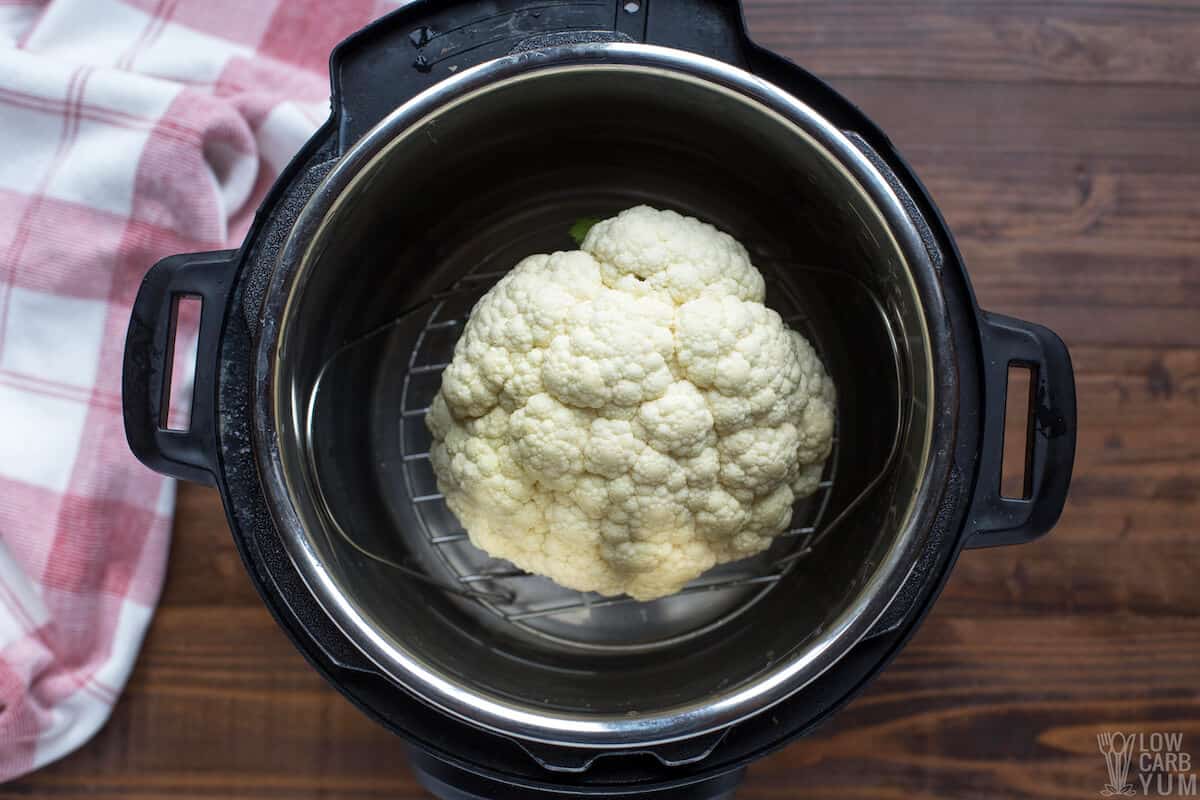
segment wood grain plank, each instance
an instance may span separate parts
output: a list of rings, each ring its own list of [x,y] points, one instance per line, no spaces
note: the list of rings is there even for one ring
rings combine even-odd
[[[790,0],[769,0],[747,4],[748,25],[760,44],[786,54],[817,73],[831,78],[888,76],[943,81],[1063,82],[1089,85],[1132,84],[1195,85],[1200,82],[1200,60],[1196,59],[1195,43],[1200,37],[1200,10],[1194,2],[1030,2],[1023,0],[1003,3],[945,0],[941,2],[901,3],[884,0],[806,0],[802,5]]]
[[[1194,125],[1200,106],[1199,93],[1185,87],[1063,86],[1040,84],[965,84],[889,78],[848,78],[832,82],[863,109],[913,161],[919,171],[951,156],[961,163],[972,164],[1005,155],[1044,158],[1084,158],[1097,169],[1151,170],[1157,174],[1185,174],[1196,172]]]
[[[1079,544],[1054,535],[1023,548],[996,552],[974,551],[963,554],[955,568],[953,579],[939,599],[939,609],[950,615],[979,617],[1010,616],[1135,615],[1146,620],[1176,617],[1184,609],[1200,609],[1200,583],[1191,579],[1200,568],[1194,541],[1146,546],[1132,537],[1120,542]]]

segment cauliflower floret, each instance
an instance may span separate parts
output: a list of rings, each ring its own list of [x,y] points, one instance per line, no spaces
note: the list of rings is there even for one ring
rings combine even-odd
[[[478,548],[570,588],[647,600],[669,595],[712,566],[760,553],[789,524],[794,501],[816,491],[833,438],[835,390],[811,345],[764,305],[764,282],[741,243],[707,223],[640,205],[592,227],[579,250],[527,257],[481,299],[472,312],[426,420],[433,437],[431,460],[442,493]]]
[[[660,396],[674,380],[670,367],[674,351],[673,325],[675,309],[668,299],[652,296],[633,297],[618,291],[607,291],[593,299],[574,304],[566,319],[566,329],[551,341],[542,366],[542,380],[548,391],[561,401],[577,407],[597,409],[608,406],[629,407]]]
[[[667,291],[677,305],[706,295],[726,295],[761,304],[765,295],[765,282],[760,272],[753,267],[745,247],[732,237],[709,224],[668,210],[661,211],[639,205],[592,226],[581,247],[599,261],[605,284],[619,290],[636,294],[638,281],[650,287]]]

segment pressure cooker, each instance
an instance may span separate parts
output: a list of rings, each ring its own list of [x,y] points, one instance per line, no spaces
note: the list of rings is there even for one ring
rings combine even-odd
[[[950,232],[929,195],[881,130],[827,84],[749,39],[737,0],[416,0],[352,36],[332,52],[332,114],[278,178],[239,250],[172,256],[150,268],[136,298],[126,343],[123,381],[124,421],[132,452],[157,472],[218,487],[247,571],[275,618],[316,670],[360,709],[397,734],[423,784],[441,798],[622,797],[731,797],[746,765],[809,731],[849,700],[902,648],[928,611],[962,549],[1027,542],[1050,530],[1064,507],[1073,459],[1076,425],[1073,374],[1064,343],[1045,327],[979,310]],[[745,243],[767,282],[767,303],[813,342],[838,387],[836,443],[816,494],[796,504],[791,526],[765,554],[708,572],[673,596],[647,603],[570,591],[476,550],[438,492],[423,418],[472,305],[522,257],[572,247],[571,225],[643,203],[705,219]],[[176,309],[185,296],[202,301],[189,428],[166,426]],[[1000,492],[1009,370],[1030,368],[1024,491],[1010,498]]]

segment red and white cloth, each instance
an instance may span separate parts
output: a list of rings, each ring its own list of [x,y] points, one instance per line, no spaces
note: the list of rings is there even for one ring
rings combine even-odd
[[[0,780],[9,779],[64,755],[88,740],[104,723],[129,674],[159,596],[166,564],[175,485],[139,465],[127,450],[121,419],[120,366],[130,307],[143,274],[160,257],[179,252],[219,249],[239,244],[265,187],[328,113],[327,57],[334,43],[399,2],[386,0],[0,0]]]

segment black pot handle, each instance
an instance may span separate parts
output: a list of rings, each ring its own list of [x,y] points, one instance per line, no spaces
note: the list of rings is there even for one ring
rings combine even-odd
[[[978,481],[968,520],[968,548],[1029,542],[1049,531],[1057,521],[1065,505],[1073,464],[1077,428],[1075,386],[1071,361],[1066,345],[1055,333],[1043,326],[983,311],[981,331],[984,358],[985,408]],[[1032,370],[1026,469],[1027,499],[1002,497],[1000,493],[1009,365],[1027,366]]]
[[[135,456],[145,465],[162,474],[211,486],[215,485],[216,457],[215,414],[215,383],[217,378],[220,327],[238,261],[236,250],[170,256],[156,263],[146,275],[135,299],[125,345],[122,381],[123,413],[127,440]],[[180,297],[198,297],[202,304],[190,422],[187,430],[169,430],[165,422],[168,409],[177,302]]]

